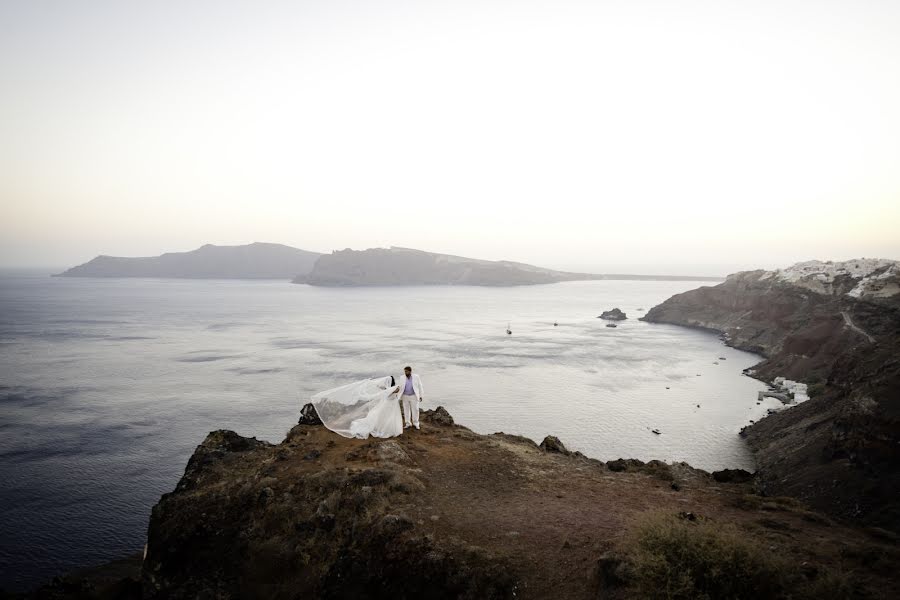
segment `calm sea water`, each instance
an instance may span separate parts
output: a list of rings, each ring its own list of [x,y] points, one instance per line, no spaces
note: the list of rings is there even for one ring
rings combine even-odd
[[[69,279],[34,276],[0,276],[0,518],[0,586],[22,588],[69,569],[122,556],[142,549],[149,511],[161,494],[172,490],[194,448],[211,429],[225,428],[278,443],[297,418],[299,408],[313,392],[365,377],[400,373],[406,363],[422,376],[427,408],[444,405],[458,422],[482,433],[505,431],[539,439],[554,433],[570,448],[603,460],[625,457],[685,462],[709,470],[731,467],[753,468],[752,458],[736,432],[760,411],[754,400],[761,384],[740,374],[759,357],[725,347],[714,335],[683,328],[639,322],[635,317],[671,295],[704,284],[697,282],[596,281],[512,288],[440,287],[333,289],[294,285],[285,282]],[[613,330],[595,316],[614,306],[626,311],[630,318]]]

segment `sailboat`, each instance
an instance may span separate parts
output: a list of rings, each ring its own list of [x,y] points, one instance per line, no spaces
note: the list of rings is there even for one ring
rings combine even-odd
[[[510,326],[509,322],[506,331],[506,333],[509,335],[513,334],[512,333]]]

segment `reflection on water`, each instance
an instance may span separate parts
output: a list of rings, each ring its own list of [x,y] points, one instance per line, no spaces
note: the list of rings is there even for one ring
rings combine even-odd
[[[175,485],[191,452],[209,430],[224,428],[278,442],[297,418],[299,408],[312,393],[363,377],[399,373],[409,363],[424,379],[426,408],[444,405],[458,422],[480,432],[506,431],[539,439],[555,434],[570,448],[603,460],[624,457],[684,461],[705,469],[752,466],[752,459],[736,433],[751,413],[761,384],[740,374],[758,358],[723,346],[715,336],[694,330],[638,322],[638,307],[649,308],[673,294],[702,284],[687,282],[595,281],[515,288],[432,287],[328,289],[273,282],[68,279],[41,277],[0,277],[0,475],[5,484],[0,490],[0,586],[18,587],[75,566],[118,557],[142,548],[150,506]],[[606,328],[596,315],[617,306],[630,316],[616,328]]]

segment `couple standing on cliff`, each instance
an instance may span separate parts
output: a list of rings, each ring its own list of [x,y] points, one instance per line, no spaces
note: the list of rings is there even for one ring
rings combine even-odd
[[[392,375],[364,380],[315,394],[310,400],[320,419],[327,428],[343,436],[365,439],[370,436],[382,438],[400,436],[405,428],[414,427],[419,430],[419,405],[423,400],[423,389],[421,379],[408,365],[397,381]]]

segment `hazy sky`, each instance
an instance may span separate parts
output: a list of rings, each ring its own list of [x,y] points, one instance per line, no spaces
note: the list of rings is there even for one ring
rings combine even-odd
[[[492,259],[508,258],[547,266],[605,271],[713,272],[747,266],[776,266],[808,258],[900,257],[900,2],[565,1],[490,1],[154,2],[2,0],[0,4],[0,266],[72,265],[101,254],[150,255],[212,243],[280,242],[316,251],[398,245]]]

